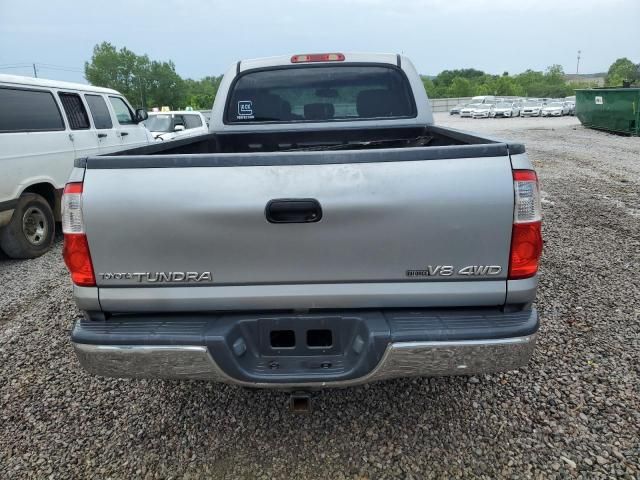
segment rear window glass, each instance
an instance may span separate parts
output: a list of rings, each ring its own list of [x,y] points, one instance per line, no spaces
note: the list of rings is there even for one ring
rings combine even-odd
[[[110,114],[104,98],[99,95],[85,95],[85,98],[88,104],[96,129],[109,129],[113,126]]]
[[[113,107],[117,120],[120,125],[135,124],[135,122],[133,113],[126,103],[122,99],[118,97],[114,97],[110,96],[109,99]]]
[[[197,115],[186,115],[185,114],[184,119],[186,123],[186,128],[188,129],[200,127],[202,126],[202,122],[200,117]]]
[[[46,91],[40,91],[5,88],[0,88],[0,132],[43,131],[64,130],[64,123],[60,112],[52,94]]]
[[[149,131],[156,132],[169,132],[173,130],[173,120],[171,114],[150,114],[147,120],[144,121],[144,125]]]
[[[86,129],[91,128],[86,110],[79,95],[68,93],[58,93],[59,96],[68,119],[69,125],[72,130]]]
[[[284,122],[311,121],[315,122],[382,118],[389,119],[415,116],[415,106],[407,79],[398,68],[383,66],[327,66],[323,65],[255,71],[244,74],[237,80],[232,89],[225,117],[227,123]]]

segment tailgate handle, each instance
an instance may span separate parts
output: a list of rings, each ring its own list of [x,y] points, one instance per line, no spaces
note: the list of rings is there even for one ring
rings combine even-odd
[[[271,223],[311,223],[318,222],[322,217],[322,209],[320,203],[314,199],[273,199],[268,202],[265,209],[265,215],[267,220]]]

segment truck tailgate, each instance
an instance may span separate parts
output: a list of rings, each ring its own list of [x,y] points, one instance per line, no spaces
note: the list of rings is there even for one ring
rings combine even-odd
[[[158,287],[168,288],[290,285],[418,282],[427,283],[457,282],[461,288],[469,282],[490,282],[493,295],[486,295],[488,304],[502,303],[505,291],[513,216],[513,182],[509,156],[345,163],[287,164],[281,161],[285,153],[260,154],[262,162],[248,161],[254,154],[234,154],[232,163],[212,162],[210,166],[188,161],[136,168],[133,159],[125,169],[110,165],[103,159],[94,165],[89,158],[84,180],[83,207],[86,230],[98,286],[107,299],[106,290]],[[303,156],[310,159],[327,154],[314,151]],[[332,157],[348,156],[350,152],[331,152]],[[281,159],[269,164],[269,157]]]

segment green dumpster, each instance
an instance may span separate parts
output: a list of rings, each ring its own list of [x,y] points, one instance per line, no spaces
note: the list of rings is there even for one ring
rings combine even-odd
[[[636,136],[640,135],[640,88],[597,88],[595,89],[582,89],[576,90],[576,115],[583,125],[587,127]]]

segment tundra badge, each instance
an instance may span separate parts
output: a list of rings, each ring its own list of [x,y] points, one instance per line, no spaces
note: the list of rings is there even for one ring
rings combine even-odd
[[[212,272],[138,272],[134,273],[126,272],[120,272],[116,273],[110,272],[105,273],[98,273],[99,277],[105,280],[135,280],[140,283],[177,283],[200,282],[213,282]]]

